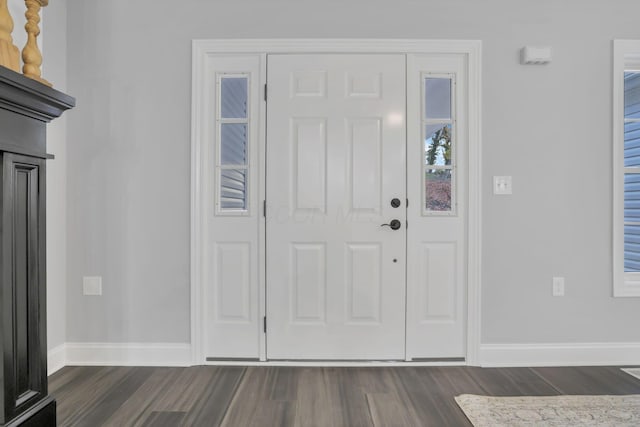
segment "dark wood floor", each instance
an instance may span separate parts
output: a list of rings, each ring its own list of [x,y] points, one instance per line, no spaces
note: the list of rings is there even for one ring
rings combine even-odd
[[[490,369],[462,367],[336,368],[244,367],[222,367],[203,366],[187,368],[100,367],[67,367],[49,377],[50,393],[57,399],[59,426],[261,426],[471,426],[454,401],[454,396],[465,393],[501,396],[514,395],[603,394],[640,394],[640,381],[614,367],[533,368],[512,368]]]

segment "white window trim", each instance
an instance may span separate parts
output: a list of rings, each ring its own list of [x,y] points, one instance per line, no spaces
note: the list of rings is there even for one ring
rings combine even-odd
[[[640,40],[614,40],[613,51],[613,231],[613,297],[640,297],[640,273],[624,273],[624,175],[625,171],[624,164],[624,72],[633,69],[640,70]]]
[[[462,53],[467,55],[469,76],[469,107],[468,130],[469,146],[468,185],[467,288],[467,348],[466,365],[478,365],[480,361],[481,309],[481,200],[482,177],[481,170],[481,49],[482,43],[478,40],[364,39],[218,39],[214,40],[193,40],[192,45],[191,199],[191,338],[192,360],[194,365],[202,364],[205,359],[203,350],[204,336],[204,308],[202,299],[206,260],[202,251],[203,245],[204,219],[202,192],[206,184],[203,180],[203,170],[200,160],[206,138],[202,134],[203,124],[207,121],[205,65],[209,57],[217,55],[256,54],[264,58],[266,54],[275,53]],[[259,269],[260,273],[260,316],[264,315],[265,302],[264,281],[265,261],[262,253]],[[260,221],[259,247],[264,248],[264,222]],[[264,144],[261,143],[259,169],[264,170]],[[265,360],[264,335],[261,334],[261,351],[260,360]],[[258,187],[260,201],[265,197],[264,181]],[[260,139],[263,143],[265,135],[260,135]],[[263,78],[267,70],[262,68]],[[261,112],[260,120],[265,120]]]

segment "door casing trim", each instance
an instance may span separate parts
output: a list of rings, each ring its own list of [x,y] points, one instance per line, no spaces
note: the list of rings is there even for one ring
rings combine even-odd
[[[482,176],[481,103],[481,40],[367,39],[209,39],[192,41],[191,165],[190,284],[191,295],[190,304],[191,348],[193,365],[202,365],[205,361],[204,347],[205,337],[203,299],[204,274],[202,253],[205,242],[202,232],[204,223],[202,170],[200,160],[202,145],[207,143],[202,136],[201,130],[206,118],[204,114],[207,94],[204,90],[207,58],[212,55],[229,54],[258,54],[265,58],[267,54],[282,53],[398,53],[402,54],[415,53],[429,54],[440,53],[466,54],[468,62],[468,111],[469,137],[467,245],[467,330],[466,365],[480,365],[481,309],[481,203]],[[265,316],[265,286],[264,221],[260,221],[259,244],[261,249],[259,271],[259,301],[260,317]],[[261,176],[265,173],[264,131],[261,130],[260,166]],[[265,335],[260,333],[260,360],[266,360]],[[265,180],[261,179],[259,191],[261,201],[265,196]],[[266,80],[266,61],[262,60],[262,78]],[[265,120],[261,112],[261,124]]]

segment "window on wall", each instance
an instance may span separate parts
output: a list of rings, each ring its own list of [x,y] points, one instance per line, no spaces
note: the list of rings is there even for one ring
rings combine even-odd
[[[640,296],[640,41],[615,41],[614,46],[614,111],[613,118],[614,136],[614,160],[613,165],[614,179],[613,236],[614,248],[614,296]]]
[[[640,273],[640,72],[624,72],[624,183],[624,272]]]
[[[249,137],[249,77],[245,75],[221,74],[217,79],[218,94],[216,114],[217,152],[218,195],[217,202],[218,212],[225,213],[243,213],[248,211]]]
[[[424,96],[422,122],[424,146],[424,152],[423,175],[424,179],[423,194],[423,213],[427,215],[448,215],[455,214],[455,199],[456,190],[455,182],[456,152],[454,129],[455,118],[454,117],[453,94],[455,83],[453,75],[439,75],[425,74],[423,78],[423,92]]]

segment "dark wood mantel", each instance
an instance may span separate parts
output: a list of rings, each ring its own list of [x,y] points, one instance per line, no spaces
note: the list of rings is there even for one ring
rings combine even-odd
[[[46,174],[45,159],[53,157],[46,154],[46,124],[76,105],[74,98],[6,68],[0,66],[0,303],[0,406],[0,427],[17,426],[56,426],[56,402],[48,395],[47,378],[46,303]]]
[[[24,76],[0,65],[0,110],[4,112],[0,117],[0,149],[4,149],[21,154],[39,154],[43,156],[46,152],[46,124],[56,118],[61,116],[63,112],[75,106],[75,99],[70,96]],[[33,134],[34,138],[25,138],[23,131]]]

